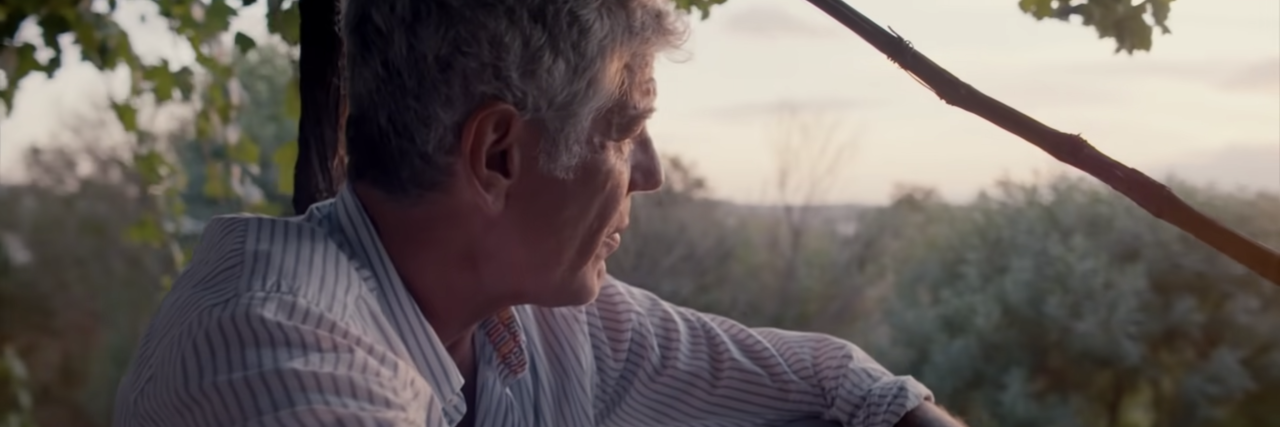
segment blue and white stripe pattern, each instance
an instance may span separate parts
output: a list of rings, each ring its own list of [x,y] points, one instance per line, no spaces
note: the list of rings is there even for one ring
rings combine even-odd
[[[118,393],[114,424],[118,427],[340,426],[443,427],[458,424],[467,409],[461,390],[464,379],[399,280],[356,196],[346,187],[338,196],[293,219],[237,215],[215,218],[207,227],[188,270],[180,277],[154,317]],[[890,427],[907,411],[932,395],[911,377],[893,376],[856,346],[826,335],[748,328],[727,319],[674,306],[643,290],[610,279],[592,305],[567,308],[516,307],[482,324],[477,332],[477,427],[553,426],[768,426],[805,418],[826,418],[849,426]]]

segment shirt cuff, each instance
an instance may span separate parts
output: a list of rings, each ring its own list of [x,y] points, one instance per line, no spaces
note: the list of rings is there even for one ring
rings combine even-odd
[[[893,376],[883,378],[865,389],[860,409],[851,414],[851,419],[844,420],[844,426],[869,427],[892,427],[908,412],[916,408],[923,402],[933,402],[934,398],[930,390],[911,376]]]

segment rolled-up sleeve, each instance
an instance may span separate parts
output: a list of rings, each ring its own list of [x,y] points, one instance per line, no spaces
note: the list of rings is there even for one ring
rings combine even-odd
[[[252,293],[212,305],[179,300],[173,303],[190,306],[171,324],[158,326],[156,345],[140,360],[138,380],[122,388],[115,425],[122,427],[163,426],[215,427],[238,426],[343,426],[400,427],[445,426],[439,405],[426,382],[388,351],[363,339],[361,334],[339,319],[294,296]]]
[[[732,320],[672,305],[649,292],[610,280],[588,312],[596,371],[596,414],[599,425],[622,426],[683,424],[688,425],[778,425],[789,421],[817,418],[836,421],[846,426],[890,427],[923,401],[932,401],[932,394],[921,384],[908,376],[895,376],[855,345],[828,335],[746,327]]]

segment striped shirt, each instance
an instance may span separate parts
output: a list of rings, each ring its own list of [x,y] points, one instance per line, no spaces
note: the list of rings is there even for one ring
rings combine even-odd
[[[357,198],[349,188],[298,217],[221,216],[208,223],[188,269],[179,277],[150,324],[116,397],[115,427],[339,426],[440,427],[456,425],[468,409],[461,390],[464,378],[399,279]],[[476,425],[483,427],[548,426],[776,426],[792,420],[823,418],[851,426],[888,427],[931,394],[911,377],[894,376],[854,345],[826,335],[748,328],[728,319],[672,305],[650,293],[609,278],[592,304],[565,308],[515,307],[480,324],[476,332]]]

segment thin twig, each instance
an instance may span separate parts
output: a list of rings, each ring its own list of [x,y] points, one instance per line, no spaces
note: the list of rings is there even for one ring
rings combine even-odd
[[[1078,135],[1058,131],[1009,106],[982,93],[944,69],[916,50],[902,37],[881,27],[841,0],[806,0],[852,31],[883,53],[946,103],[973,113],[1035,145],[1055,158],[1089,174],[1125,196],[1152,215],[1175,226],[1243,265],[1274,284],[1280,285],[1280,253],[1232,230],[1189,205],[1164,185],[1139,171],[1111,158],[1098,150]]]

